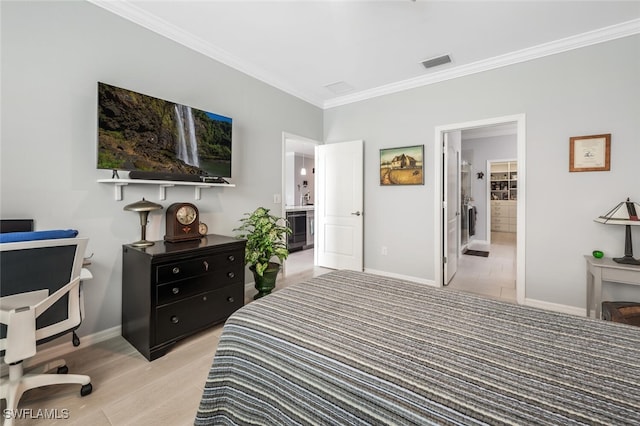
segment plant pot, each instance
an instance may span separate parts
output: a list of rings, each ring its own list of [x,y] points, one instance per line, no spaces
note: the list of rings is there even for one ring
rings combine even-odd
[[[280,269],[280,264],[273,262],[269,262],[268,268],[263,272],[263,276],[259,276],[256,272],[254,267],[252,265],[249,269],[252,271],[254,278],[256,291],[257,289],[259,293],[254,296],[254,300],[258,299],[271,293],[271,291],[275,288],[277,275]]]

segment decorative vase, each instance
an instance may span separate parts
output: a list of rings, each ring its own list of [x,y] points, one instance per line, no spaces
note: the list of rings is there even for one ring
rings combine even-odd
[[[257,289],[259,293],[254,296],[254,300],[270,294],[275,287],[276,283],[276,279],[280,269],[280,264],[273,262],[269,262],[268,268],[263,272],[263,276],[260,276],[256,273],[254,265],[249,268],[252,272],[254,277],[256,291]]]

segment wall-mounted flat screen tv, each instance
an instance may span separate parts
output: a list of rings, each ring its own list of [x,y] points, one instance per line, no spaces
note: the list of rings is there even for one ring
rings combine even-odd
[[[232,150],[232,119],[227,117],[98,82],[98,149],[97,168],[119,171],[156,172],[168,175],[173,174],[177,176],[194,175],[221,178],[231,178]]]

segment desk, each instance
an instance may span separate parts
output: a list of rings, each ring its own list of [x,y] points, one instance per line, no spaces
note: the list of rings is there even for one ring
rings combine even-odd
[[[595,306],[595,318],[601,318],[602,290],[602,281],[607,281],[635,285],[640,285],[640,266],[634,265],[620,264],[615,262],[610,258],[604,258],[598,259],[589,255],[585,255],[587,272],[587,287],[586,316],[591,318],[591,309]]]

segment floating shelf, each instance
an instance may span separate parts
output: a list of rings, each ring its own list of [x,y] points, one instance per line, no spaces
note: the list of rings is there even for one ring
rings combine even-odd
[[[123,199],[122,192],[122,188],[130,184],[157,185],[159,188],[159,200],[166,200],[166,188],[177,186],[190,186],[194,187],[194,196],[195,200],[201,200],[201,189],[217,187],[235,187],[235,184],[213,183],[195,182],[173,181],[152,180],[132,179],[100,179],[96,181],[99,183],[114,184],[114,193],[116,201],[120,201]]]

